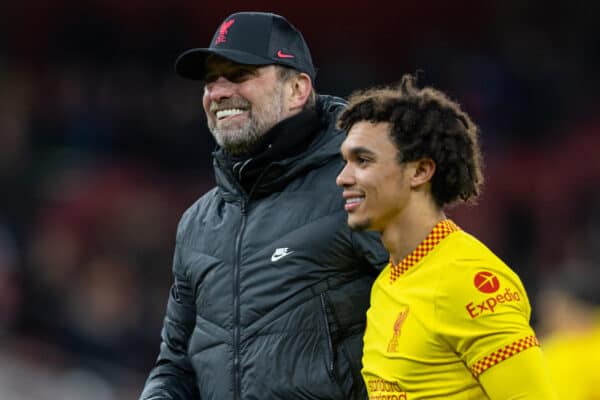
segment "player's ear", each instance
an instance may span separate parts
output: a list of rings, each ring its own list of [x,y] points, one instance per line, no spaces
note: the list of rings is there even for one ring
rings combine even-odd
[[[289,86],[288,97],[289,95],[289,107],[290,111],[302,109],[306,103],[312,90],[312,85],[311,78],[305,73],[299,73],[293,77],[286,82]]]
[[[415,161],[415,165],[413,173],[410,179],[411,187],[416,187],[424,184],[431,181],[436,168],[435,162],[429,158],[426,158]]]

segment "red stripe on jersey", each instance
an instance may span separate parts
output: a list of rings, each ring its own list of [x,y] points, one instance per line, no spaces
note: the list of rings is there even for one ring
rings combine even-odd
[[[535,336],[531,335],[518,340],[499,349],[484,357],[472,365],[471,370],[472,374],[476,378],[482,373],[491,367],[531,347],[539,346],[539,341]]]

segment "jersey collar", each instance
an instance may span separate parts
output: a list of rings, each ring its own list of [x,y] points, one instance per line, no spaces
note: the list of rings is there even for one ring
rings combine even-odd
[[[414,250],[400,262],[397,264],[393,264],[390,259],[391,270],[390,279],[392,283],[402,275],[409,269],[416,264],[430,252],[434,249],[437,244],[453,232],[461,230],[454,222],[449,219],[446,219],[439,222],[422,242],[418,246],[415,250]]]

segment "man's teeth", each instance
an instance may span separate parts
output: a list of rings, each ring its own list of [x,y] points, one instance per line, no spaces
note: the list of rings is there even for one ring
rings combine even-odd
[[[358,197],[354,198],[350,198],[346,199],[346,204],[360,203],[361,202],[364,200],[364,197]]]
[[[216,114],[217,119],[221,119],[227,117],[235,115],[239,115],[245,111],[241,109],[231,108],[233,109],[226,109],[217,111]]]

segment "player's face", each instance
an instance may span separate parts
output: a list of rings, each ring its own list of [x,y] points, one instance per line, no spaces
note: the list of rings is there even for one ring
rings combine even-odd
[[[218,144],[230,153],[235,155],[247,153],[270,128],[289,115],[288,109],[284,95],[284,83],[278,79],[276,67],[272,65],[260,67],[237,64],[221,58],[209,58],[207,62],[207,71],[204,88],[203,105],[207,118],[209,128]]]
[[[346,161],[346,165],[336,179],[336,183],[344,189],[343,196],[346,201],[345,208],[348,213],[348,224],[352,229],[361,230],[365,229],[383,231],[387,225],[399,218],[406,204],[410,190],[409,184],[407,180],[404,165],[399,163],[397,159],[398,151],[389,134],[390,124],[361,121],[353,125],[347,135],[341,147],[342,156]]]

